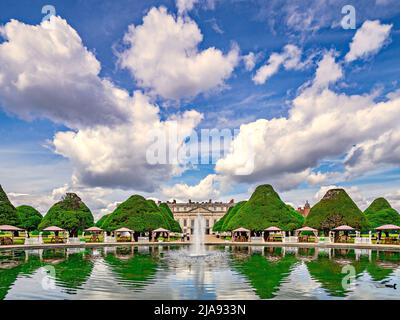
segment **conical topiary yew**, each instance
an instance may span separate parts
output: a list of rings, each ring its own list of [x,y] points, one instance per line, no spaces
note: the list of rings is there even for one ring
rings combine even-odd
[[[0,186],[0,225],[11,225],[16,226],[18,223],[18,217],[16,208],[13,205],[8,198],[7,195],[3,189],[1,185]]]
[[[375,228],[385,224],[392,224],[400,226],[400,215],[396,210],[392,208],[390,204],[386,199],[381,197],[374,200],[368,208],[363,212],[368,220],[370,228]]]
[[[326,233],[330,230],[341,225],[348,225],[359,230],[364,229],[368,227],[367,219],[358,207],[344,189],[332,189],[327,191],[327,192],[321,200],[311,208],[310,212],[306,219],[305,223],[306,225],[317,229],[322,230]]]
[[[234,215],[232,215],[227,223],[224,223],[224,230],[233,230],[239,227],[243,227],[255,231],[261,231],[271,226],[277,226],[284,230],[292,230],[302,226],[304,219],[301,214],[300,214],[282,201],[271,185],[266,184],[258,186],[248,201],[244,203],[241,203],[241,206]]]

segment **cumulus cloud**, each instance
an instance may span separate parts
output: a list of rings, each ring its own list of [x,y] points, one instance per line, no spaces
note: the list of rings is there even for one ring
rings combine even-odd
[[[164,196],[172,199],[172,198],[176,199],[180,201],[186,201],[189,199],[196,201],[203,201],[214,198],[218,198],[220,195],[220,177],[214,174],[210,174],[204,178],[196,185],[191,186],[187,184],[183,183],[179,183],[174,185],[170,187],[163,187],[161,191]]]
[[[278,72],[279,69],[282,65],[286,70],[297,69],[302,68],[301,60],[302,50],[296,46],[290,44],[285,46],[283,52],[279,53],[273,52],[268,60],[266,64],[259,68],[253,78],[253,82],[256,84],[263,84],[271,77]]]
[[[323,172],[317,171],[319,172],[312,172],[307,175],[306,181],[311,185],[321,185],[324,183],[329,183],[329,181],[332,181],[340,179],[343,177],[342,173],[336,172]]]
[[[342,68],[336,63],[335,58],[332,52],[324,55],[322,59],[319,63],[316,71],[316,75],[314,79],[314,88],[322,88],[327,86],[332,83],[334,83],[338,80],[343,76]]]
[[[149,102],[148,98],[137,90],[133,97],[134,102],[132,106],[131,115],[127,122],[114,127],[100,126],[93,128],[82,129],[77,132],[70,131],[57,133],[53,141],[55,152],[71,160],[75,168],[74,179],[85,185],[109,187],[119,187],[123,189],[133,189],[151,192],[162,182],[170,178],[176,169],[174,164],[148,164],[147,151],[154,142],[154,136],[150,132],[159,131],[165,131],[167,136],[172,125],[178,127],[176,149],[181,145],[186,137],[190,135],[192,131],[202,119],[202,115],[196,111],[186,111],[180,115],[174,115],[165,121],[160,121],[159,108]],[[177,150],[170,150],[171,153]]]
[[[101,124],[114,124],[123,121],[129,109],[131,101],[128,93],[107,80],[99,77],[101,67],[94,54],[85,47],[76,31],[63,19],[54,16],[48,21],[43,22],[39,25],[29,25],[13,20],[0,27],[0,35],[4,38],[4,42],[0,44],[0,102],[7,112],[16,115],[25,120],[31,120],[37,118],[46,118],[75,128],[85,126]]]
[[[377,53],[383,46],[388,38],[393,25],[385,24],[381,24],[379,20],[371,21],[368,20],[364,22],[362,26],[358,29],[350,45],[350,51],[346,54],[345,59],[346,62],[351,62],[359,58],[365,57],[369,55]]]
[[[389,130],[376,138],[365,141],[353,147],[348,154],[345,160],[345,171],[349,178],[356,176],[362,175],[363,173],[380,169],[390,166],[400,166],[400,129],[396,130]]]
[[[309,85],[303,88],[293,102],[287,118],[261,119],[241,126],[240,131],[233,142],[234,146],[226,156],[218,161],[216,165],[216,172],[227,177],[236,182],[255,183],[265,181],[280,180],[283,185],[285,180],[289,181],[288,185],[293,187],[293,181],[299,181],[297,185],[306,179],[311,183],[321,181],[326,178],[326,174],[318,176],[310,170],[317,167],[322,160],[343,156],[356,145],[378,138],[390,130],[398,130],[400,121],[400,98],[396,97],[376,103],[373,94],[357,95],[348,95],[332,91],[328,86],[341,78],[342,74],[340,65],[336,63],[332,52],[327,52],[319,63],[314,80]],[[253,163],[254,169],[249,175],[236,175],[240,166],[249,162]],[[245,159],[246,153],[238,146],[247,144],[252,140],[253,154]],[[398,136],[393,136],[393,141],[399,143]],[[240,164],[236,159],[241,159]]]
[[[143,19],[143,24],[138,26],[131,25],[123,40],[130,47],[119,54],[119,63],[121,67],[127,69],[141,86],[167,99],[177,100],[181,98],[189,98],[197,95],[223,86],[225,80],[229,78],[239,61],[239,49],[235,44],[226,55],[221,50],[211,47],[200,51],[197,46],[203,41],[203,35],[195,22],[189,18],[180,16],[176,18],[168,13],[165,7],[151,9]]]
[[[0,31],[5,40],[0,46],[0,100],[6,111],[16,114],[25,119],[44,118],[66,125],[74,130],[56,133],[51,145],[56,153],[70,160],[74,170],[73,184],[94,187],[118,187],[152,192],[163,181],[179,171],[176,164],[161,164],[151,165],[147,160],[146,153],[154,138],[150,133],[155,130],[166,131],[173,125],[179,128],[176,145],[177,149],[202,119],[202,115],[195,111],[187,111],[181,114],[171,115],[166,121],[161,121],[158,107],[150,103],[148,97],[138,91],[131,95],[126,91],[118,88],[110,81],[99,78],[101,66],[93,54],[86,49],[76,31],[64,20],[58,17],[52,17],[50,21],[44,22],[37,26],[27,25],[14,20],[1,27]]]

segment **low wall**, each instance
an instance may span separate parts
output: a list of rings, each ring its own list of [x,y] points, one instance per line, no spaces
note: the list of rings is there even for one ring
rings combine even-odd
[[[400,245],[370,244],[354,244],[332,243],[328,244],[318,243],[291,243],[269,242],[262,243],[242,242],[209,242],[204,245],[225,246],[255,246],[278,247],[289,247],[320,248],[365,249],[393,251],[400,251]],[[63,248],[90,248],[107,247],[128,246],[126,245],[135,246],[187,246],[193,244],[190,242],[182,242],[167,242],[157,243],[151,242],[147,243],[129,242],[107,243],[96,243],[74,244],[53,244],[31,245],[22,245],[0,246],[0,250],[11,250],[18,249],[22,250],[29,249],[40,249]]]

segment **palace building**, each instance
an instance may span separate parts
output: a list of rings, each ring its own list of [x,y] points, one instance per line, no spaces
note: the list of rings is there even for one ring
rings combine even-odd
[[[211,199],[207,202],[193,202],[190,200],[186,203],[177,203],[175,199],[171,202],[167,201],[167,203],[173,214],[175,219],[179,222],[183,232],[186,233],[193,234],[194,226],[194,221],[199,214],[205,218],[206,226],[206,234],[212,234],[212,229],[214,224],[221,218],[226,214],[230,207],[235,205],[233,198],[229,203],[218,202],[214,202],[213,203]]]

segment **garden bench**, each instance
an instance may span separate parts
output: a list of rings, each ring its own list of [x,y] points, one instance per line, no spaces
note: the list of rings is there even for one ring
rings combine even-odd
[[[131,238],[129,237],[119,237],[117,240],[117,242],[130,242],[131,240]]]
[[[97,235],[92,235],[89,240],[89,242],[100,242],[100,237]]]
[[[53,236],[50,240],[51,243],[64,243],[64,239],[60,237],[56,236],[54,238]]]

